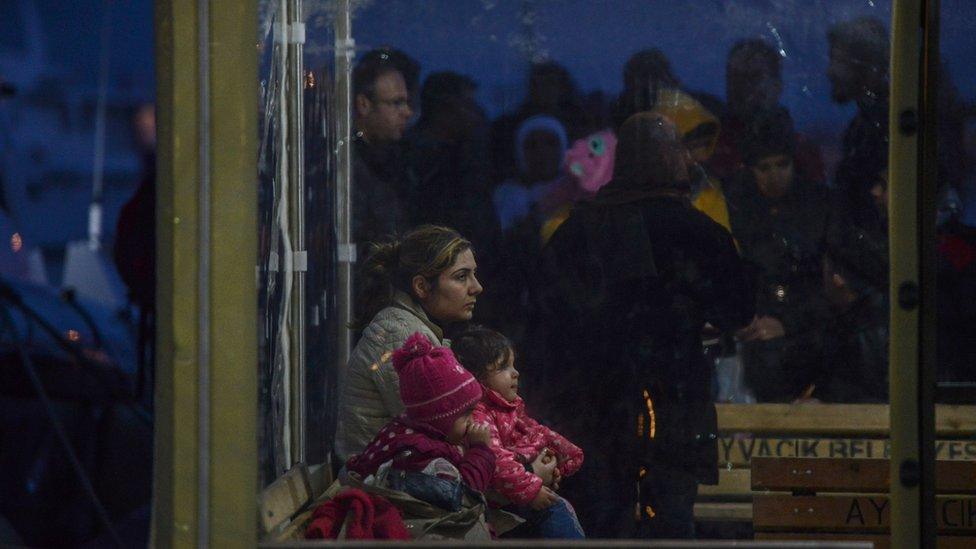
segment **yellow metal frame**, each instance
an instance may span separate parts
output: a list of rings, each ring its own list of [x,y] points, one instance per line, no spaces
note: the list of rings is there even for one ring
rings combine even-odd
[[[913,0],[897,0],[893,6],[892,28],[889,167],[890,261],[890,356],[889,361],[892,444],[891,449],[891,531],[893,547],[921,547],[919,488],[903,486],[899,480],[901,463],[908,461],[918,462],[920,442],[917,422],[919,411],[917,380],[919,343],[918,339],[919,317],[917,309],[905,309],[898,306],[899,289],[904,284],[919,285],[918,226],[917,214],[918,148],[917,135],[899,133],[899,114],[908,111],[918,113],[919,73],[918,69],[920,2]]]
[[[155,475],[152,542],[157,547],[187,547],[201,545],[252,547],[256,544],[257,439],[257,305],[255,276],[257,205],[257,54],[255,46],[257,3],[223,0],[193,2],[158,0],[155,7],[158,133],[157,243],[158,279]],[[209,455],[205,471],[200,466],[201,451]],[[208,296],[202,316],[200,296]],[[201,74],[207,75],[208,86],[201,87]]]

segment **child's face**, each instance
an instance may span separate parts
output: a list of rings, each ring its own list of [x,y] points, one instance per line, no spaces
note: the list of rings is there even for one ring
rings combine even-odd
[[[452,444],[461,444],[465,436],[472,421],[472,417],[473,407],[455,420],[446,436],[447,441]]]
[[[509,352],[507,357],[494,366],[488,373],[485,380],[485,385],[489,388],[494,390],[509,402],[514,402],[518,395],[518,386],[519,372],[514,366],[514,353]]]

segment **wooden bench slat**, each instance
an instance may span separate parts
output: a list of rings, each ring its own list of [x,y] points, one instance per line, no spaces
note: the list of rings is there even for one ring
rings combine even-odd
[[[742,433],[788,435],[851,436],[858,437],[887,437],[890,432],[889,406],[882,404],[811,404],[716,404],[719,428],[722,433]],[[936,405],[936,433],[940,438],[969,437],[976,433],[976,405]]]
[[[888,460],[876,459],[792,458],[755,458],[752,463],[751,475],[752,489],[756,491],[770,490],[775,491],[851,492],[885,493],[889,491],[890,464]],[[954,461],[936,461],[936,493],[969,494],[976,493],[976,462]]]
[[[751,522],[753,517],[753,505],[750,503],[723,503],[695,503],[693,509],[695,519],[701,521],[734,522]]]
[[[753,526],[756,531],[792,531],[833,532],[887,533],[890,528],[890,506],[887,496],[816,496],[756,495],[753,499]],[[976,534],[976,498],[967,496],[937,496],[937,530],[942,533]]]
[[[874,549],[890,549],[891,545],[890,535],[842,534],[820,533],[771,533],[759,532],[755,534],[755,540],[770,541],[867,541],[874,543]],[[936,549],[971,549],[976,546],[976,537],[968,536],[939,535],[937,539]]]
[[[699,485],[698,492],[699,498],[732,498],[743,499],[751,497],[753,493],[751,486],[751,471],[748,469],[734,469],[728,470],[722,469],[718,471],[719,475],[719,481],[717,485]]]
[[[275,481],[259,494],[258,501],[258,506],[260,521],[265,533],[272,532],[287,520],[299,513],[312,498],[308,469],[304,464],[297,464]]]

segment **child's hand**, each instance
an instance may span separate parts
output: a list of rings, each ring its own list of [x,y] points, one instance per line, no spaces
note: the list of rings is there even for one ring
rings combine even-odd
[[[559,489],[559,484],[562,478],[562,475],[558,467],[553,470],[552,482],[551,487],[554,491]]]
[[[534,473],[542,479],[545,486],[551,485],[553,481],[553,472],[555,471],[557,464],[556,460],[550,455],[543,450],[531,464]]]
[[[552,490],[545,486],[542,486],[537,495],[530,504],[530,507],[535,510],[543,510],[555,504],[558,500],[558,496]]]
[[[486,424],[478,423],[474,423],[470,425],[466,434],[466,439],[469,446],[476,444],[480,444],[486,446],[490,445],[491,437],[490,430]]]

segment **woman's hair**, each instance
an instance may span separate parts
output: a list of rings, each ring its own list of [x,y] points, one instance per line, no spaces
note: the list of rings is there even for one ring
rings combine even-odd
[[[470,325],[460,332],[452,335],[451,348],[460,364],[468,370],[479,380],[483,380],[493,368],[509,358],[514,352],[514,346],[510,339],[498,332],[480,325]]]
[[[452,266],[460,254],[471,248],[471,243],[453,229],[434,225],[423,225],[413,229],[400,239],[393,239],[387,242],[371,244],[370,252],[365,262],[361,265],[358,279],[359,287],[355,320],[351,326],[355,329],[363,329],[378,312],[390,304],[395,290],[400,290],[412,295],[411,286],[413,278],[418,275],[424,277],[432,286],[436,286],[438,274]]]

